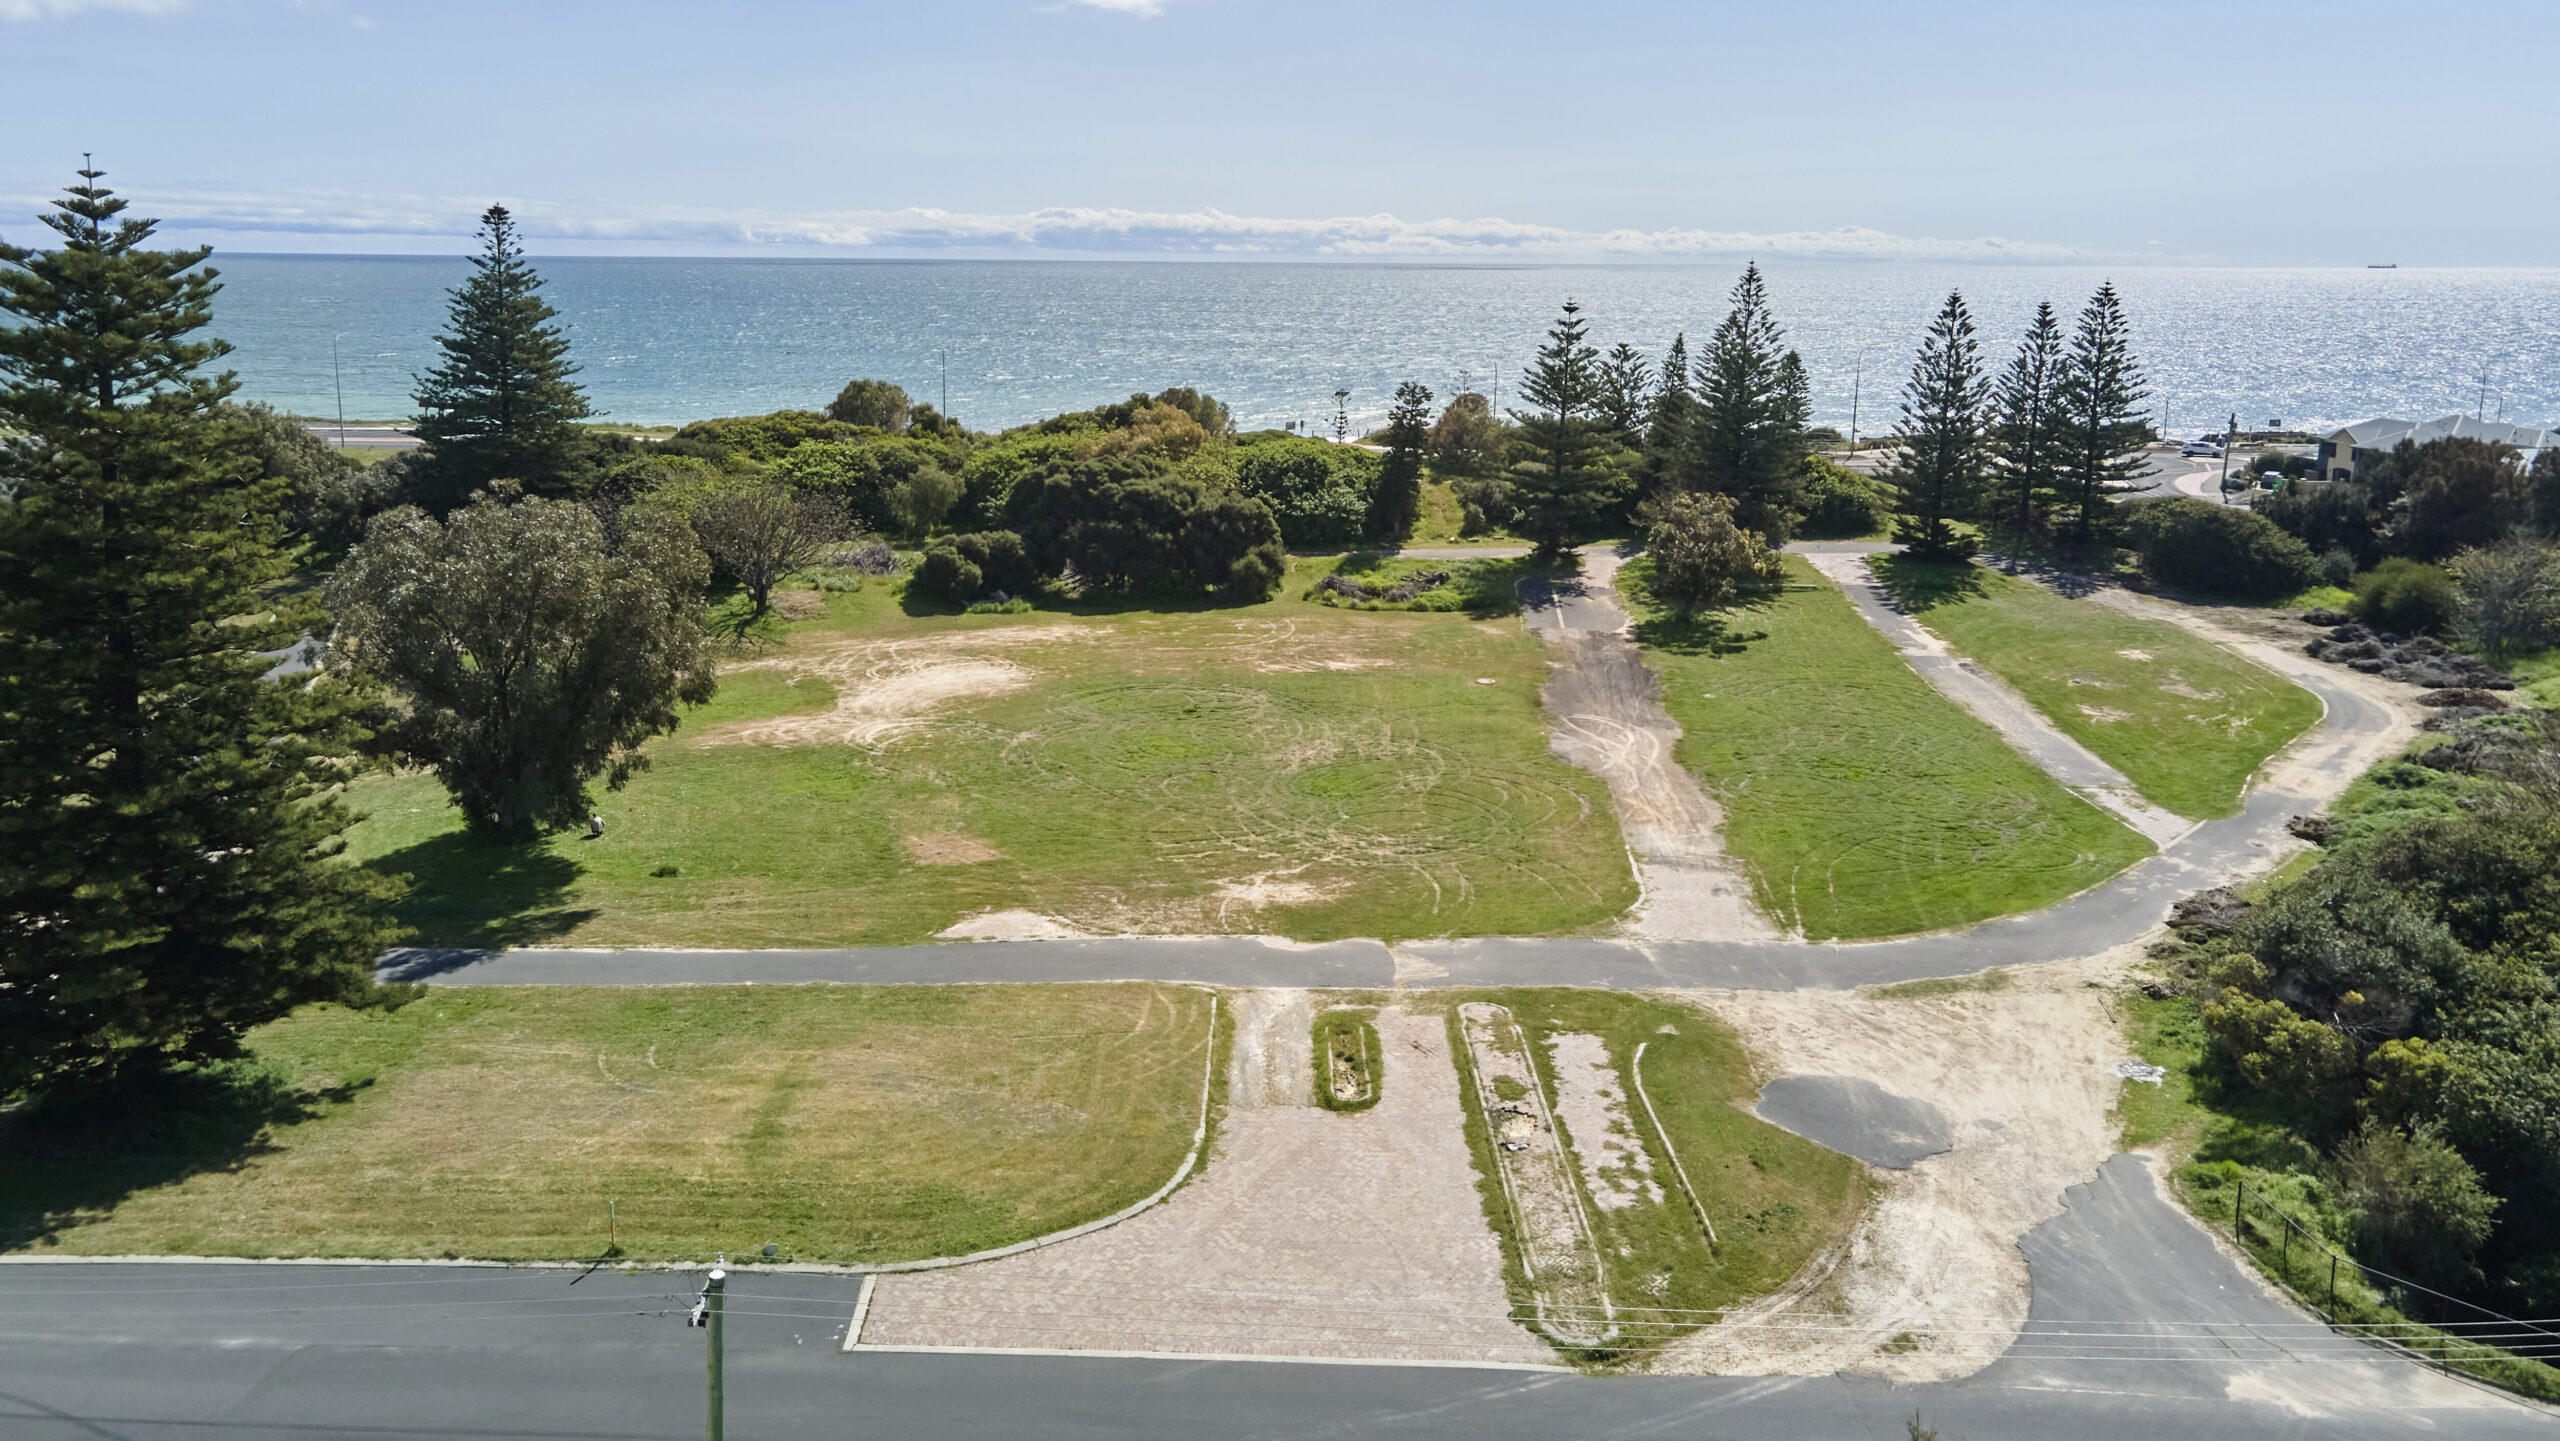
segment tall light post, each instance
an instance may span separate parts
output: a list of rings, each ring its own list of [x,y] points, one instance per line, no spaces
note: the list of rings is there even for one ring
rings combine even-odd
[[[336,393],[338,429],[338,448],[344,450],[346,443],[346,425],[344,413],[343,386],[339,355],[339,342],[343,333],[333,334],[332,349],[333,383]]]
[[[1337,444],[1346,442],[1348,437],[1347,398],[1350,393],[1347,389],[1339,389],[1333,394],[1338,406],[1335,419],[1335,440]]]

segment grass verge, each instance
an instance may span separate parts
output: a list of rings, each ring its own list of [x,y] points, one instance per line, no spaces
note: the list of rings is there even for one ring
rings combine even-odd
[[[1461,1097],[1476,1096],[1474,1073],[1455,1010],[1464,1001],[1489,1001],[1509,1007],[1530,1042],[1551,1111],[1559,1107],[1553,1053],[1556,1036],[1571,1032],[1599,1037],[1629,1133],[1611,1132],[1644,1148],[1652,1184],[1631,1205],[1589,1208],[1624,1336],[1620,1344],[1571,1354],[1595,1367],[1632,1363],[1712,1319],[1707,1316],[1777,1289],[1851,1225],[1867,1203],[1869,1182],[1858,1163],[1763,1122],[1741,1107],[1757,1093],[1747,1056],[1734,1033],[1702,1011],[1666,1002],[1597,990],[1517,989],[1429,994],[1427,1003],[1446,1006]],[[1509,1290],[1524,1315],[1535,1300],[1499,1179],[1487,1120],[1471,1099],[1464,1103],[1467,1137],[1488,1219],[1502,1244]],[[1587,1197],[1596,1194],[1587,1159],[1602,1153],[1604,1138],[1569,1135],[1568,1155]],[[1676,1152],[1722,1242],[1712,1248],[1663,1148],[1666,1141]],[[1637,1045],[1644,1044],[1644,1083],[1661,1126],[1658,1131],[1626,1080]]]
[[[1893,556],[1875,558],[1874,572],[1918,620],[2015,689],[2059,729],[2123,772],[2147,799],[2184,817],[2205,818],[2236,814],[2247,782],[2268,757],[2320,719],[2320,703],[2305,690],[2176,626],[2130,614],[1979,566],[1925,564]]]
[[[1210,1038],[1208,994],[1188,987],[1122,984],[943,987],[437,988],[395,1013],[313,1006],[253,1034],[249,1061],[194,1083],[188,1104],[147,1106],[144,1125],[84,1124],[81,1116],[17,1116],[0,1137],[0,1242],[12,1250],[88,1254],[576,1259],[606,1253],[611,1202],[622,1255],[639,1261],[745,1251],[771,1242],[799,1261],[866,1263],[955,1254],[1012,1243],[1111,1213],[1160,1187],[1192,1144]]]
[[[1681,621],[1645,596],[1646,561],[1630,562],[1617,581],[1637,617],[1646,660],[1660,678],[1663,703],[1684,731],[1676,756],[1724,807],[1726,850],[1750,866],[1763,912],[1813,939],[1860,939],[1947,928],[2050,905],[2150,855],[2149,843],[2018,756],[1994,731],[1936,692],[1801,557],[1787,557],[1787,588]]]
[[[423,944],[810,946],[917,943],[978,912],[1030,910],[1099,932],[1274,932],[1300,939],[1565,932],[1605,925],[1635,900],[1606,787],[1549,754],[1538,695],[1547,670],[1539,645],[1516,625],[1445,615],[1343,612],[1295,599],[1335,557],[1298,561],[1282,599],[1237,609],[1084,606],[1019,615],[910,614],[888,584],[828,596],[822,619],[777,625],[778,640],[728,668],[718,697],[649,749],[653,768],[599,802],[606,831],[494,845],[466,837],[431,776],[372,777],[354,786],[356,859],[416,882],[402,913]]]

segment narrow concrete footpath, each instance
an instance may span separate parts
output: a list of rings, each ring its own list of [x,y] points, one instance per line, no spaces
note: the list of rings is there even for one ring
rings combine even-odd
[[[1822,551],[1804,555],[1814,568],[1840,586],[1860,615],[1891,641],[1908,664],[1943,695],[1996,730],[2017,751],[2075,793],[2112,814],[2158,847],[2165,847],[2191,830],[2195,823],[2143,798],[2124,774],[2059,729],[2013,689],[1971,660],[1960,655],[1900,607],[1872,573],[1868,557],[1875,552]]]

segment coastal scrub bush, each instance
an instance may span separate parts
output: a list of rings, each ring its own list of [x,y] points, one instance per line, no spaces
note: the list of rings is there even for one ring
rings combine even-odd
[[[936,540],[926,547],[909,585],[920,594],[961,604],[989,592],[1001,592],[1015,598],[1036,587],[1040,578],[1018,534],[1010,531],[964,533]]]
[[[2496,545],[2465,552],[2450,564],[2456,587],[2458,630],[2465,642],[2492,656],[2508,656],[2560,644],[2560,551],[2528,539],[2515,538]]]
[[[916,519],[926,527],[943,519],[959,498],[963,484],[948,477],[950,454],[944,446],[922,439],[883,436],[865,439],[808,442],[793,448],[772,465],[773,476],[795,487],[827,496],[841,506],[855,529],[905,532]]]
[[[1140,454],[1055,461],[1017,480],[1007,501],[1007,517],[1039,573],[1054,576],[1071,572],[1086,586],[1134,592],[1213,588],[1234,601],[1266,599],[1285,573],[1286,556],[1277,522],[1262,501],[1236,492],[1214,490],[1197,479],[1173,473],[1164,456]]]
[[[2436,1285],[2458,1284],[2469,1275],[2473,1256],[2489,1236],[2500,1199],[2486,1191],[2475,1168],[2431,1126],[2424,1123],[2409,1129],[2369,1120],[2341,1144],[2331,1160],[2332,1187],[2354,1217],[2363,1248],[2390,1269]]]
[[[859,428],[816,411],[785,410],[757,416],[727,417],[692,422],[680,428],[663,447],[675,453],[720,458],[731,455],[762,463],[772,463],[797,446],[814,441],[846,441],[859,439]]]
[[[1889,486],[1818,454],[1805,456],[1802,495],[1804,514],[1795,534],[1811,539],[1853,539],[1880,533],[1890,524],[1897,504]]]
[[[2440,632],[2455,618],[2456,597],[2451,577],[2439,567],[2405,557],[2391,557],[2355,579],[2352,611],[2357,618],[2379,629],[2407,634]]]
[[[2253,511],[2182,497],[2129,502],[2125,507],[2125,535],[2145,575],[2156,583],[2199,593],[2250,599],[2268,599],[2297,592],[2320,582],[2320,562],[2304,542]]]
[[[1285,438],[1240,446],[1235,461],[1236,488],[1269,506],[1288,546],[1300,549],[1341,547],[1362,536],[1381,469],[1377,456],[1357,448],[1295,438]]]
[[[833,419],[853,425],[870,427],[891,434],[903,432],[909,423],[911,401],[901,387],[889,382],[866,379],[857,379],[847,383],[828,407],[828,415]]]

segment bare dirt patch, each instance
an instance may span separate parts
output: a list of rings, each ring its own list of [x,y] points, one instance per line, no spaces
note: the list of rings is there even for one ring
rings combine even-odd
[[[1316,1108],[1300,1079],[1308,1074],[1310,1002],[1304,993],[1237,994],[1238,1045],[1230,1076],[1230,1106],[1211,1167],[1161,1206],[1110,1229],[1019,1257],[948,1271],[883,1277],[861,1340],[865,1345],[986,1347],[1553,1364],[1553,1353],[1509,1319],[1499,1244],[1483,1219],[1442,1019],[1383,1010],[1376,1021],[1392,1078],[1374,1109],[1342,1115]]]
[[[1777,933],[1752,903],[1746,872],[1723,853],[1721,809],[1673,755],[1682,731],[1660,704],[1658,681],[1625,638],[1612,634],[1569,633],[1547,637],[1564,658],[1551,675],[1542,697],[1554,722],[1549,744],[1558,757],[1600,776],[1610,787],[1643,893],[1628,923],[1636,935],[1661,938],[1768,939]]]
[[[1015,909],[987,912],[965,918],[938,933],[936,938],[955,940],[1010,940],[1075,938],[1088,934],[1053,917],[1026,910]]]
[[[1317,882],[1293,878],[1295,873],[1264,873],[1245,877],[1214,882],[1212,894],[1218,920],[1223,924],[1232,912],[1260,910],[1271,907],[1314,904],[1333,899],[1347,892],[1348,885],[1340,881]]]
[[[913,861],[923,865],[967,865],[1002,859],[1002,853],[980,838],[954,832],[933,832],[901,836],[901,847]]]
[[[2091,720],[2103,723],[2116,723],[2131,719],[2130,713],[2113,707],[2090,706],[2084,704],[2078,708]]]
[[[1827,991],[1697,993],[1692,997],[1735,1026],[1771,1073],[1862,1078],[1895,1095],[1936,1106],[1952,1128],[1953,1147],[1896,1172],[1879,1172],[1882,1195],[1836,1255],[1807,1269],[1788,1289],[1672,1346],[1657,1369],[1685,1373],[1816,1375],[1843,1370],[1904,1382],[1941,1381],[1976,1371],[1999,1349],[1987,1338],[2015,1334],[2028,1313],[2028,1271],[2018,1241],[2035,1225],[2060,1211],[2065,1189],[2090,1178],[2116,1147],[2111,1111],[2122,1083],[2110,1069],[2124,1050],[2104,989],[2139,955],[2130,946],[2096,959],[2012,970],[2008,989],[1901,998]]]
[[[1000,652],[1083,637],[1084,629],[1073,625],[1005,627],[901,641],[829,640],[784,654],[739,663],[734,671],[777,671],[792,680],[821,679],[836,688],[835,700],[827,711],[740,722],[707,733],[704,744],[849,745],[876,750],[929,725],[932,714],[958,701],[1013,693],[1032,685],[1037,673]]]
[[[1664,1203],[1664,1190],[1654,1179],[1650,1158],[1630,1119],[1626,1091],[1600,1037],[1586,1033],[1564,1032],[1552,1036],[1551,1055],[1557,1099],[1556,1112],[1587,1182],[1592,1202],[1605,1211],[1622,1210],[1646,1200],[1657,1206]]]
[[[812,590],[775,591],[770,598],[772,609],[787,620],[806,620],[825,614],[827,610],[826,596],[821,592]]]
[[[1493,1134],[1496,1163],[1542,1326],[1556,1339],[1570,1345],[1600,1345],[1616,1335],[1605,1267],[1581,1195],[1545,1101],[1528,1040],[1507,1007],[1483,1002],[1466,1002],[1458,1011],[1476,1081],[1477,1101]]]

